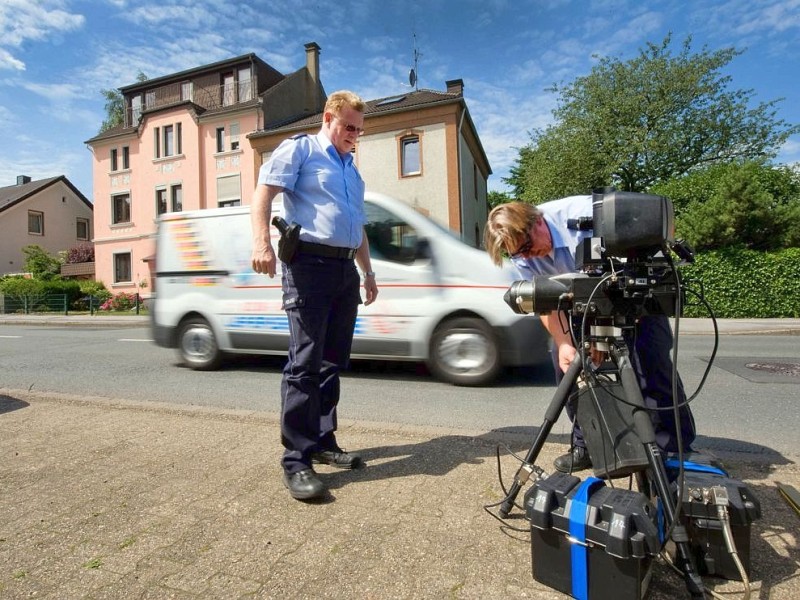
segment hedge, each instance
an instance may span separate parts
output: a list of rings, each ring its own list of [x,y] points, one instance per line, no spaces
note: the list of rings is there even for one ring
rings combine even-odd
[[[738,248],[727,249],[697,253],[694,264],[679,267],[685,287],[699,292],[701,288],[705,298],[718,318],[800,318],[800,248],[790,248],[775,252],[762,252]],[[684,317],[709,317],[706,307],[697,304],[694,294],[688,293]]]

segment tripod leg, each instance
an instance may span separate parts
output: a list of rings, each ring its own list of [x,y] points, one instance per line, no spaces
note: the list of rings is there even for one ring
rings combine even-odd
[[[531,447],[524,459],[523,463],[517,471],[513,483],[501,505],[498,511],[502,518],[506,518],[514,504],[517,496],[527,479],[528,472],[525,467],[530,467],[535,461],[551,431],[552,427],[558,419],[567,402],[570,393],[582,369],[582,356],[577,353],[557,388],[545,414],[545,419],[537,434]]]
[[[669,484],[660,449],[657,444],[654,428],[647,413],[639,385],[624,342],[618,346],[614,346],[611,350],[612,357],[617,364],[623,389],[629,402],[639,407],[634,410],[634,426],[645,448],[653,478],[654,488],[662,503],[668,526],[672,525],[672,539],[676,547],[679,568],[683,571],[687,588],[693,598],[704,598],[703,584],[690,551],[688,534],[684,525],[675,522],[676,504],[670,492]]]

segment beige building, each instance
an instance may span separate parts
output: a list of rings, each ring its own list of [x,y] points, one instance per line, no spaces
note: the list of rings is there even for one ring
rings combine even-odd
[[[356,161],[368,189],[401,199],[456,233],[468,244],[479,247],[483,229],[487,219],[487,180],[492,171],[463,97],[463,82],[459,80],[446,81],[446,91],[419,90],[366,102],[364,130],[356,149]],[[298,133],[315,133],[319,130],[322,114],[316,114],[288,124],[269,126],[248,136],[254,150],[258,166],[267,160],[272,152],[283,139]]]
[[[320,79],[320,47],[314,42],[305,45],[306,65],[286,76],[251,54],[120,88],[126,106],[125,123],[87,141],[93,154],[95,257],[97,278],[113,293],[138,291],[146,298],[153,290],[155,221],[161,213],[249,204],[260,166],[283,139],[300,132],[315,133],[319,128],[326,95]],[[461,80],[448,82],[446,92],[421,90],[368,102],[363,133],[355,157],[368,189],[397,196],[461,235],[467,242],[477,246],[487,213],[486,184],[490,169],[464,100]]]
[[[54,256],[82,242],[91,241],[93,234],[93,205],[64,175],[33,181],[28,176],[18,176],[16,184],[0,188],[0,275],[23,272],[25,259],[22,248],[29,245],[39,245]]]

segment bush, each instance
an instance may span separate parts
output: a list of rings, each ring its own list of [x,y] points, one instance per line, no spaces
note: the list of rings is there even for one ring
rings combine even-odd
[[[143,302],[137,293],[130,293],[120,292],[107,300],[100,306],[100,310],[107,311],[129,311],[135,307],[138,299],[140,306]]]
[[[705,298],[718,318],[800,318],[800,304],[796,301],[800,296],[800,248],[791,248],[775,252],[761,252],[740,248],[727,249],[698,253],[694,264],[681,267],[681,275],[687,287],[699,290],[701,283]],[[691,304],[696,300],[692,294],[687,294],[687,301],[690,305],[683,311],[686,317],[708,317],[706,307]]]
[[[93,262],[95,259],[94,245],[89,242],[83,242],[70,248],[67,253],[66,263],[71,264]]]

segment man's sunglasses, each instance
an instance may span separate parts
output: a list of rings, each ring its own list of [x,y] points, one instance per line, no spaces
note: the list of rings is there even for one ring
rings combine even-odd
[[[344,125],[344,128],[347,132],[354,133],[354,132],[359,133],[363,133],[364,129],[348,123],[337,116],[333,117],[337,119]]]

